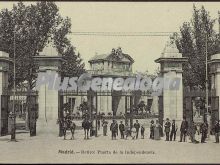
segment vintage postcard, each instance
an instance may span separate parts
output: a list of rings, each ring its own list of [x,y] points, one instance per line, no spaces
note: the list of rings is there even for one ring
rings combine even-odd
[[[12,2],[2,1],[0,5],[0,146],[0,163],[45,163],[49,164],[64,163],[114,164],[127,163],[135,164],[168,163],[182,164],[195,163],[220,163],[219,153],[220,149],[219,139],[220,133],[219,113],[220,79],[220,2],[118,2],[34,1],[17,1]]]

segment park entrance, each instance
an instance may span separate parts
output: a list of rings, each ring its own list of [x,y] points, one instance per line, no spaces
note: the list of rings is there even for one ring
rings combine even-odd
[[[88,112],[91,121],[93,121],[93,126],[97,136],[97,120],[100,120],[107,117],[107,118],[112,119],[124,119],[126,124],[127,122],[131,127],[133,124],[133,120],[134,118],[138,118],[137,111],[140,110],[144,111],[145,110],[150,109],[149,105],[150,103],[146,105],[141,102],[140,99],[142,97],[150,97],[150,94],[146,92],[136,91],[129,92],[115,91],[111,91],[95,92],[91,90],[85,92],[77,91],[64,91],[60,90],[59,93],[59,109],[58,118],[61,119],[65,116],[66,113],[69,113],[72,117],[73,118],[78,119],[82,119],[85,113]],[[112,115],[107,116],[103,116],[103,114],[99,112],[98,111],[98,97],[111,97],[112,103],[111,101],[112,107]],[[122,105],[123,103],[125,106],[124,113],[120,115],[116,115],[119,108],[120,100],[123,96],[124,98]],[[62,136],[61,125],[59,125],[59,136]],[[76,112],[75,110],[77,110],[77,114]]]
[[[1,97],[1,101],[2,105],[1,106],[2,112],[2,116],[1,120],[2,124],[1,135],[5,135],[9,133],[10,133],[12,127],[11,126],[13,123],[13,117],[15,116],[12,116],[13,112],[13,100],[14,102],[14,110],[16,118],[16,130],[23,131],[30,131],[30,136],[35,136],[36,134],[36,123],[38,115],[38,95],[37,91],[32,90],[28,91],[22,90],[18,90],[14,91],[5,89],[2,94]]]
[[[184,109],[183,114],[186,118],[189,123],[192,121],[193,121],[198,124],[201,124],[205,119],[206,121],[206,115],[209,114],[210,114],[211,119],[210,117],[211,123],[210,121],[211,127],[210,125],[211,130],[211,132],[216,120],[219,120],[219,96],[216,96],[216,94],[215,90],[211,90],[208,95],[209,95],[209,99],[208,112],[205,104],[206,91],[204,90],[198,89],[190,90],[185,88],[184,91]]]

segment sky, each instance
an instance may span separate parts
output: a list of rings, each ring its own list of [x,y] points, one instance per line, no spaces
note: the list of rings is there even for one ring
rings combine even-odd
[[[220,10],[220,2],[142,2],[55,2],[59,8],[60,12],[62,16],[71,18],[72,26],[72,32],[179,32],[179,28],[183,23],[190,20],[192,16],[193,4],[194,4],[199,8],[203,5],[209,11],[212,18],[218,18],[218,10]],[[169,38],[168,36],[155,36],[133,37],[100,36],[86,36],[70,35],[69,37],[72,43],[80,54],[86,65],[86,69],[89,69],[88,60],[96,54],[110,53],[113,48],[121,47],[123,52],[129,54],[134,60],[133,71],[145,72],[147,69],[151,74],[160,66],[153,61],[160,57],[165,45]],[[4,8],[11,8],[13,3],[14,2],[0,2],[0,10]],[[216,21],[215,29],[218,30],[218,25]],[[32,3],[34,2],[25,2],[25,4]]]

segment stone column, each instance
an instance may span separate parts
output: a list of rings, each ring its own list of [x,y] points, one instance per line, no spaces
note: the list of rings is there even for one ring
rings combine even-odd
[[[153,96],[152,100],[153,99],[151,110],[152,108],[152,113],[154,114],[158,114],[159,112],[159,107],[158,102],[159,98],[157,96]]]
[[[156,60],[154,61],[161,64],[161,74],[163,78],[164,87],[163,90],[163,103],[164,119],[165,121],[167,117],[171,120],[175,119],[177,121],[181,121],[183,117],[183,97],[182,76],[182,63],[186,62],[187,58],[182,57],[182,54],[180,54],[174,42],[171,41],[171,42],[167,44],[163,52],[162,51],[162,56]],[[173,88],[169,85],[173,85],[174,89],[170,89]]]
[[[80,109],[78,109],[80,105],[82,102],[81,96],[76,96],[72,97],[75,98],[75,102],[73,114],[74,112],[75,114],[80,111],[78,110]]]
[[[7,89],[8,89],[8,80],[9,64],[14,62],[9,58],[9,54],[2,51],[0,51],[0,97],[1,95],[0,104],[0,108],[1,106],[0,113],[0,136],[6,134],[8,129],[8,108],[7,95],[6,97],[2,96],[4,94],[4,90]]]
[[[101,96],[101,108],[105,114],[106,115],[108,115],[109,112],[113,114],[112,109],[112,96]]]
[[[121,114],[120,113],[124,114],[125,112],[125,96],[122,96],[118,99],[120,99],[117,111],[117,115]]]
[[[212,76],[211,83],[211,89],[215,91],[215,96],[220,96],[220,54],[214,54],[216,55],[212,55],[211,58],[208,62],[210,66],[210,72]],[[220,120],[220,112],[219,114],[218,112],[219,116],[218,116]],[[220,102],[220,99],[219,100]]]
[[[58,91],[54,89],[49,89],[48,86],[48,82],[47,84],[41,85],[38,91],[39,112],[39,116],[37,122],[37,134],[47,133],[45,134],[51,133],[57,135],[58,135],[59,129],[59,125],[56,123],[58,118],[58,108],[59,110],[58,103]],[[35,60],[38,62],[39,66],[39,70],[38,75],[41,73],[45,73],[49,75],[53,74],[57,76],[60,76],[58,70],[61,65],[62,58],[58,53],[56,49],[53,46],[49,45],[41,52],[40,51],[40,55],[35,57]]]

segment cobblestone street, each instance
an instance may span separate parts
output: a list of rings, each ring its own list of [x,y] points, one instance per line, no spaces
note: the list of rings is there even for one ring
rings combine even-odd
[[[63,140],[63,137],[57,137],[57,135],[49,134],[42,134],[35,137],[30,137],[28,133],[17,133],[17,142],[10,142],[10,136],[6,136],[0,137],[0,145],[2,149],[0,152],[0,163],[11,163],[9,162],[25,163],[29,162],[36,163],[60,163],[64,162],[71,163],[88,163],[88,159],[90,163],[119,163],[117,162],[126,163],[170,163],[209,163],[220,162],[219,153],[215,151],[220,151],[220,144],[214,144],[214,136],[211,136],[207,143],[192,144],[187,137],[187,142],[183,143],[178,142],[180,137],[178,136],[176,142],[168,142],[164,140],[164,137],[159,141],[149,139],[149,129],[147,128],[145,132],[145,139],[132,140],[130,137],[126,140],[120,139],[119,135],[116,140],[111,140],[110,132],[108,128],[108,136],[102,136],[102,129],[98,133],[98,137],[92,137],[88,140],[84,140],[84,134],[83,130],[76,130],[74,140],[70,140],[70,132],[68,132],[67,140]],[[197,141],[201,137],[197,135]],[[76,124],[80,127],[80,122]]]

